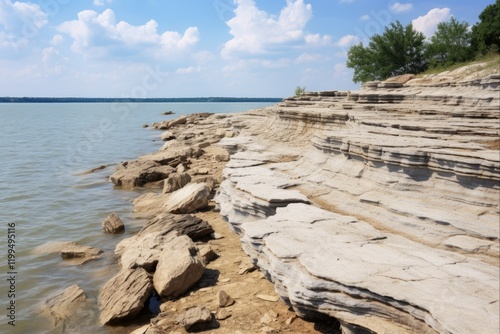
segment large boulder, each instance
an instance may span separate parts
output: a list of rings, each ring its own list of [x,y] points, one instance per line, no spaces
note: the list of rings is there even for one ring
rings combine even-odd
[[[174,170],[174,168],[168,165],[162,165],[156,161],[143,159],[143,160],[132,161],[123,163],[118,167],[117,171],[110,176],[110,180],[117,186],[121,187],[124,189],[131,189],[143,186],[148,183],[162,180],[168,177]]]
[[[204,207],[208,204],[210,196],[210,187],[205,183],[194,183],[187,185],[181,189],[174,192],[163,206],[165,211],[173,213],[191,213],[199,209]]]
[[[177,297],[181,295],[194,285],[202,276],[205,268],[199,254],[196,246],[188,236],[179,236],[169,242],[161,254],[159,260],[153,279],[153,283],[156,290],[162,297]]]
[[[143,309],[146,301],[150,296],[154,288],[148,273],[142,268],[136,269],[127,269],[121,272],[109,280],[99,291],[98,301],[100,312],[100,323],[107,324],[134,317]]]

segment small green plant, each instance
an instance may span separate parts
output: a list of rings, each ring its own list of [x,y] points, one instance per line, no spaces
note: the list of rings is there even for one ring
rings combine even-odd
[[[305,85],[304,87],[297,86],[295,89],[295,96],[300,96],[304,94],[306,89]]]

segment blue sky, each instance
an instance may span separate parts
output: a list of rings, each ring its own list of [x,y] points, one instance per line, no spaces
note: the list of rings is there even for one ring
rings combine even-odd
[[[412,21],[416,29],[430,37],[438,24],[452,17],[475,25],[481,11],[495,0],[374,1],[370,0],[94,0],[56,0],[22,1],[0,0],[0,96],[148,97],[186,97],[209,96],[258,97],[284,97],[292,95],[296,86],[304,86],[309,90],[355,90],[359,86],[352,83],[352,70],[345,68],[346,52],[351,45],[368,40],[374,33],[381,34],[388,23],[398,20],[405,25]]]

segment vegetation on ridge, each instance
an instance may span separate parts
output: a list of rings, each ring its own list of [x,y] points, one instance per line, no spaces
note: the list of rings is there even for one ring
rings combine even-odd
[[[354,69],[353,82],[364,82],[374,80],[383,80],[389,77],[405,74],[419,74],[430,68],[445,68],[455,64],[480,58],[489,53],[500,53],[500,0],[496,0],[494,4],[488,5],[479,16],[480,21],[470,29],[469,24],[465,22],[460,22],[453,18],[449,21],[438,24],[436,32],[427,42],[422,33],[415,30],[411,23],[404,27],[398,20],[386,27],[382,35],[374,35],[366,47],[362,43],[350,47],[348,54],[347,67]]]

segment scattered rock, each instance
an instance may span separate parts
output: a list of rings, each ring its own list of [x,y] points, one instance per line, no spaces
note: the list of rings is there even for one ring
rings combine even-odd
[[[208,308],[202,307],[193,307],[188,309],[182,314],[178,318],[178,322],[184,327],[186,331],[199,331],[207,328],[211,323],[213,318],[212,314]]]
[[[107,217],[102,224],[104,233],[117,234],[122,233],[125,231],[125,227],[122,221],[117,214],[113,212],[109,215]]]
[[[172,111],[166,111],[161,114],[163,115],[171,115],[176,114]]]
[[[228,319],[232,315],[228,310],[223,308],[224,309],[219,309],[216,314],[217,321],[218,320],[223,320]]]
[[[220,234],[215,232],[214,232],[210,234],[210,237],[215,240],[218,240],[223,238],[225,237]]]
[[[191,183],[180,189],[171,194],[171,195],[167,202],[162,206],[167,212],[176,213],[191,213],[208,205],[210,193],[210,189],[208,185],[204,183]]]
[[[297,317],[298,316],[293,316],[288,318],[287,318],[285,322],[287,325],[291,325]]]
[[[155,290],[163,297],[177,297],[181,295],[196,283],[202,276],[205,268],[198,254],[198,249],[188,236],[179,236],[170,241],[168,247],[165,247],[160,255],[157,267],[153,279]]]
[[[190,182],[191,182],[191,177],[189,174],[185,173],[181,173],[179,174],[173,174],[169,176],[170,177],[166,179],[164,183],[163,193],[170,193],[178,190],[182,188]]]
[[[217,255],[213,249],[207,244],[200,244],[202,245],[197,245],[199,252],[200,257],[205,266],[217,257]]]
[[[275,320],[267,313],[266,313],[261,317],[260,322],[260,323],[264,324],[268,324],[273,322]]]
[[[142,268],[136,269],[126,269],[121,272],[109,280],[99,291],[98,301],[100,312],[100,320],[102,324],[107,324],[125,319],[134,317],[143,309],[146,301],[150,296],[154,288],[148,273]]]
[[[65,260],[70,260],[71,264],[75,264],[80,265],[88,262],[89,261],[97,259],[99,255],[104,252],[100,249],[92,247],[80,245],[75,242],[65,244],[62,248],[60,253],[62,258]]]
[[[217,297],[218,297],[218,303],[219,307],[223,308],[228,307],[234,304],[236,302],[223,290],[219,290]]]
[[[172,140],[176,138],[173,132],[171,131],[165,131],[161,136],[162,141],[168,141]]]
[[[257,294],[256,297],[262,300],[272,302],[276,302],[280,300],[280,297],[276,295],[270,296],[272,295]]]
[[[154,271],[158,262],[160,255],[164,249],[169,249],[171,240],[180,235],[186,235],[193,240],[197,240],[209,234],[213,231],[212,227],[205,221],[197,217],[190,215],[176,215],[168,213],[157,216],[151,220],[143,227],[139,233],[129,238],[122,240],[115,248],[115,254],[121,257],[120,260],[123,268],[134,268],[141,267],[150,272]],[[210,257],[209,252],[205,256]]]

